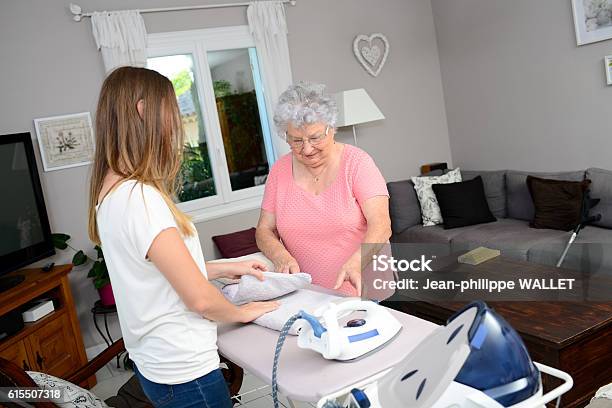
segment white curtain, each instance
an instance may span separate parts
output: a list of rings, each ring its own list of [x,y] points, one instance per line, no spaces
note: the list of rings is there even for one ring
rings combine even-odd
[[[102,12],[96,12],[91,16],[93,35],[98,49],[101,50],[105,68],[107,73],[120,66],[135,66],[144,67],[146,64],[146,29],[142,17],[138,11],[132,10],[124,10],[126,11]]]
[[[247,16],[248,24],[256,46],[258,57],[262,70],[262,78],[266,90],[265,95],[266,103],[271,121],[279,96],[292,82],[291,68],[287,38],[287,26],[284,7],[282,1],[252,1],[247,9]],[[272,124],[271,128],[275,153],[276,158],[289,152],[289,148],[281,135],[276,135],[276,130]]]

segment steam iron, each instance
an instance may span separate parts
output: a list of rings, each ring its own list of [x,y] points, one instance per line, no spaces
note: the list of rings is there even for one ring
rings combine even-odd
[[[522,340],[512,327],[483,302],[474,302],[450,318],[446,325],[438,328],[422,342],[399,364],[380,376],[376,381],[361,388],[352,388],[344,404],[338,405],[327,400],[321,407],[336,406],[354,408],[398,408],[402,407],[421,408],[541,408],[571,388],[573,383],[569,375],[556,369],[532,362]],[[564,380],[562,385],[543,395],[540,371]]]
[[[301,311],[301,318],[309,323],[303,325],[298,335],[297,343],[300,348],[315,350],[325,358],[343,361],[353,360],[364,356],[382,347],[396,336],[402,327],[398,320],[385,308],[371,301],[362,300],[358,298],[348,298],[330,303],[316,310],[312,315]],[[353,319],[343,324],[340,323],[341,319],[357,311],[362,311],[366,314],[361,318]]]

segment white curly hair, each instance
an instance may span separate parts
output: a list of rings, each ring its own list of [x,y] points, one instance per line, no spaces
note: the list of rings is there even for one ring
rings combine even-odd
[[[280,95],[273,119],[279,134],[284,135],[289,124],[297,128],[301,128],[305,125],[321,122],[335,129],[338,115],[338,109],[335,100],[324,92],[325,85],[300,81],[296,84],[290,86]]]

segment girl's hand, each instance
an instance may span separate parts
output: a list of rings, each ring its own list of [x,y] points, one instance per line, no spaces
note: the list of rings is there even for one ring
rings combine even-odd
[[[357,290],[357,296],[361,296],[362,290],[362,283],[361,264],[360,257],[352,256],[341,268],[337,276],[336,284],[333,289],[338,290],[345,281],[349,281],[353,287]]]
[[[241,323],[248,323],[267,313],[277,309],[281,305],[276,301],[267,301],[265,302],[253,302],[240,306],[241,316]]]
[[[276,272],[287,273],[291,274],[300,272],[300,268],[296,260],[292,256],[287,253],[287,254],[277,259],[273,260],[274,265]]]
[[[231,262],[226,264],[228,268],[228,272],[226,275],[227,278],[234,279],[240,279],[241,276],[247,275],[251,275],[262,281],[264,280],[263,271],[267,271],[267,267],[262,263],[258,261],[249,259],[244,261],[238,262]]]

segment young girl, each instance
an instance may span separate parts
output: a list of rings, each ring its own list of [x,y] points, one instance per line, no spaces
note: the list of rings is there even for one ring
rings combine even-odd
[[[249,322],[279,306],[276,302],[257,302],[238,307],[230,304],[208,280],[220,277],[236,278],[248,274],[263,279],[264,266],[255,261],[205,264],[197,232],[188,217],[178,209],[171,198],[175,190],[182,157],[183,136],[181,119],[172,83],[159,73],[143,68],[123,67],[111,72],[102,85],[96,116],[97,143],[90,188],[89,213],[89,235],[92,241],[101,244],[112,283],[122,332],[126,347],[135,365],[135,371],[146,395],[156,407],[232,407],[229,391],[220,371],[216,342],[216,322]]]

